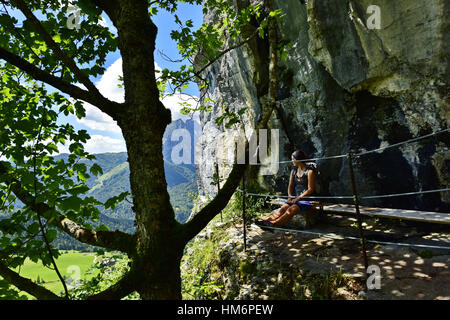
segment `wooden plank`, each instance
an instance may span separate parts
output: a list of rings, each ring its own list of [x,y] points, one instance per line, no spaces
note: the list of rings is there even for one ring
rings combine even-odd
[[[360,214],[373,217],[379,217],[395,219],[399,219],[416,221],[423,222],[446,224],[450,224],[450,214],[448,214],[437,212],[431,212],[411,210],[399,209],[384,208],[362,207],[360,205]],[[356,214],[354,205],[336,204],[331,205],[324,205],[324,211],[334,213],[343,213]]]
[[[364,207],[360,206],[360,213],[367,216],[376,217],[407,220],[423,222],[445,224],[450,224],[450,214],[435,212],[431,212],[412,210],[398,209],[384,208]],[[340,204],[323,204],[323,210],[328,213],[337,213],[356,214],[354,205]],[[286,199],[272,199],[266,203],[277,205],[281,205],[285,204]],[[315,207],[320,207],[320,203],[311,201],[312,205]]]

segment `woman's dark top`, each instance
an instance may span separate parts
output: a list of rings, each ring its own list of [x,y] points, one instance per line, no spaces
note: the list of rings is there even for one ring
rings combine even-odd
[[[313,162],[307,162],[309,163],[304,163],[306,164],[306,168],[301,177],[299,178],[297,174],[298,167],[296,166],[292,169],[291,174],[293,174],[293,186],[295,194],[297,197],[308,189],[308,172],[309,170],[313,170],[316,174],[317,176],[317,164]],[[315,189],[314,192],[310,195],[314,195],[317,191]]]

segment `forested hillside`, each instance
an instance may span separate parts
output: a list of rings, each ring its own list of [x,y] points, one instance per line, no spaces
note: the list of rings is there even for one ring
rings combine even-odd
[[[165,174],[171,201],[178,221],[185,222],[190,215],[193,205],[193,199],[192,195],[197,194],[197,188],[195,167],[193,163],[174,164],[171,160],[172,148],[183,141],[172,141],[170,136],[174,129],[186,129],[193,139],[194,135],[194,127],[192,119],[187,121],[177,120],[168,126],[163,142]],[[120,153],[107,153],[95,154],[96,159],[92,161],[88,160],[81,160],[80,163],[85,163],[88,168],[97,163],[102,169],[103,174],[96,177],[92,174],[87,180],[87,184],[90,189],[85,196],[92,196],[103,203],[112,197],[117,196],[124,192],[130,191],[128,156],[126,152]],[[85,221],[87,225],[96,228],[102,225],[106,226],[111,230],[119,230],[130,233],[135,233],[134,218],[130,195],[125,200],[121,202],[113,209],[100,206],[101,214],[98,221]],[[92,251],[93,247],[74,240],[66,234],[59,234],[52,244],[57,249],[71,250]],[[68,154],[62,154],[55,157],[57,160],[61,159],[68,160]],[[193,155],[194,141],[191,141],[191,154]],[[24,205],[17,201],[16,207],[20,208]],[[7,217],[9,213],[3,212],[0,217]]]
[[[130,190],[129,179],[129,167],[127,161],[127,153],[110,154],[102,154],[96,155],[97,159],[96,163],[103,169],[103,175],[96,178],[91,178],[89,182],[90,190],[87,196],[93,196],[101,202],[105,202],[110,198],[119,194]],[[176,165],[165,159],[165,173],[168,186],[168,190],[171,197],[172,204],[181,209],[176,216],[178,220],[184,222],[191,210],[192,206],[187,196],[189,192],[196,192],[195,172],[188,167],[183,165]],[[128,199],[120,203],[114,210],[108,209],[102,213],[111,218],[133,220],[134,214],[131,209],[131,204]],[[108,172],[103,168],[109,168]]]

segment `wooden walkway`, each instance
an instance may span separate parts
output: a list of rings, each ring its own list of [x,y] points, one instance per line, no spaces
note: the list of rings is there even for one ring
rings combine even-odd
[[[360,213],[367,216],[384,218],[408,220],[431,223],[446,224],[450,224],[450,214],[435,212],[431,212],[401,209],[379,208],[368,207],[360,206]],[[352,214],[356,215],[355,207],[354,205],[340,204],[323,204],[323,210],[325,213]],[[267,202],[267,203],[275,205],[281,205],[285,203],[285,199],[273,199]],[[320,203],[311,201],[312,205],[317,208],[320,208]]]

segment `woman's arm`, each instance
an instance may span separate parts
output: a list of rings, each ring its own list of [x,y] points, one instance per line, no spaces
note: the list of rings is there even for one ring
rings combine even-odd
[[[291,170],[291,173],[288,188],[288,193],[289,197],[287,201],[288,203],[292,203],[292,201],[295,196],[293,195],[294,193],[293,183],[294,175],[293,177],[294,171],[295,170]]]
[[[291,170],[290,178],[288,188],[288,193],[289,197],[293,197],[293,178],[294,180],[293,174],[293,170]]]
[[[309,170],[308,173],[308,189],[304,192],[297,198],[293,201],[296,202],[301,200],[301,198],[302,198],[312,194],[314,192],[315,188],[316,177],[314,172],[313,170]]]

